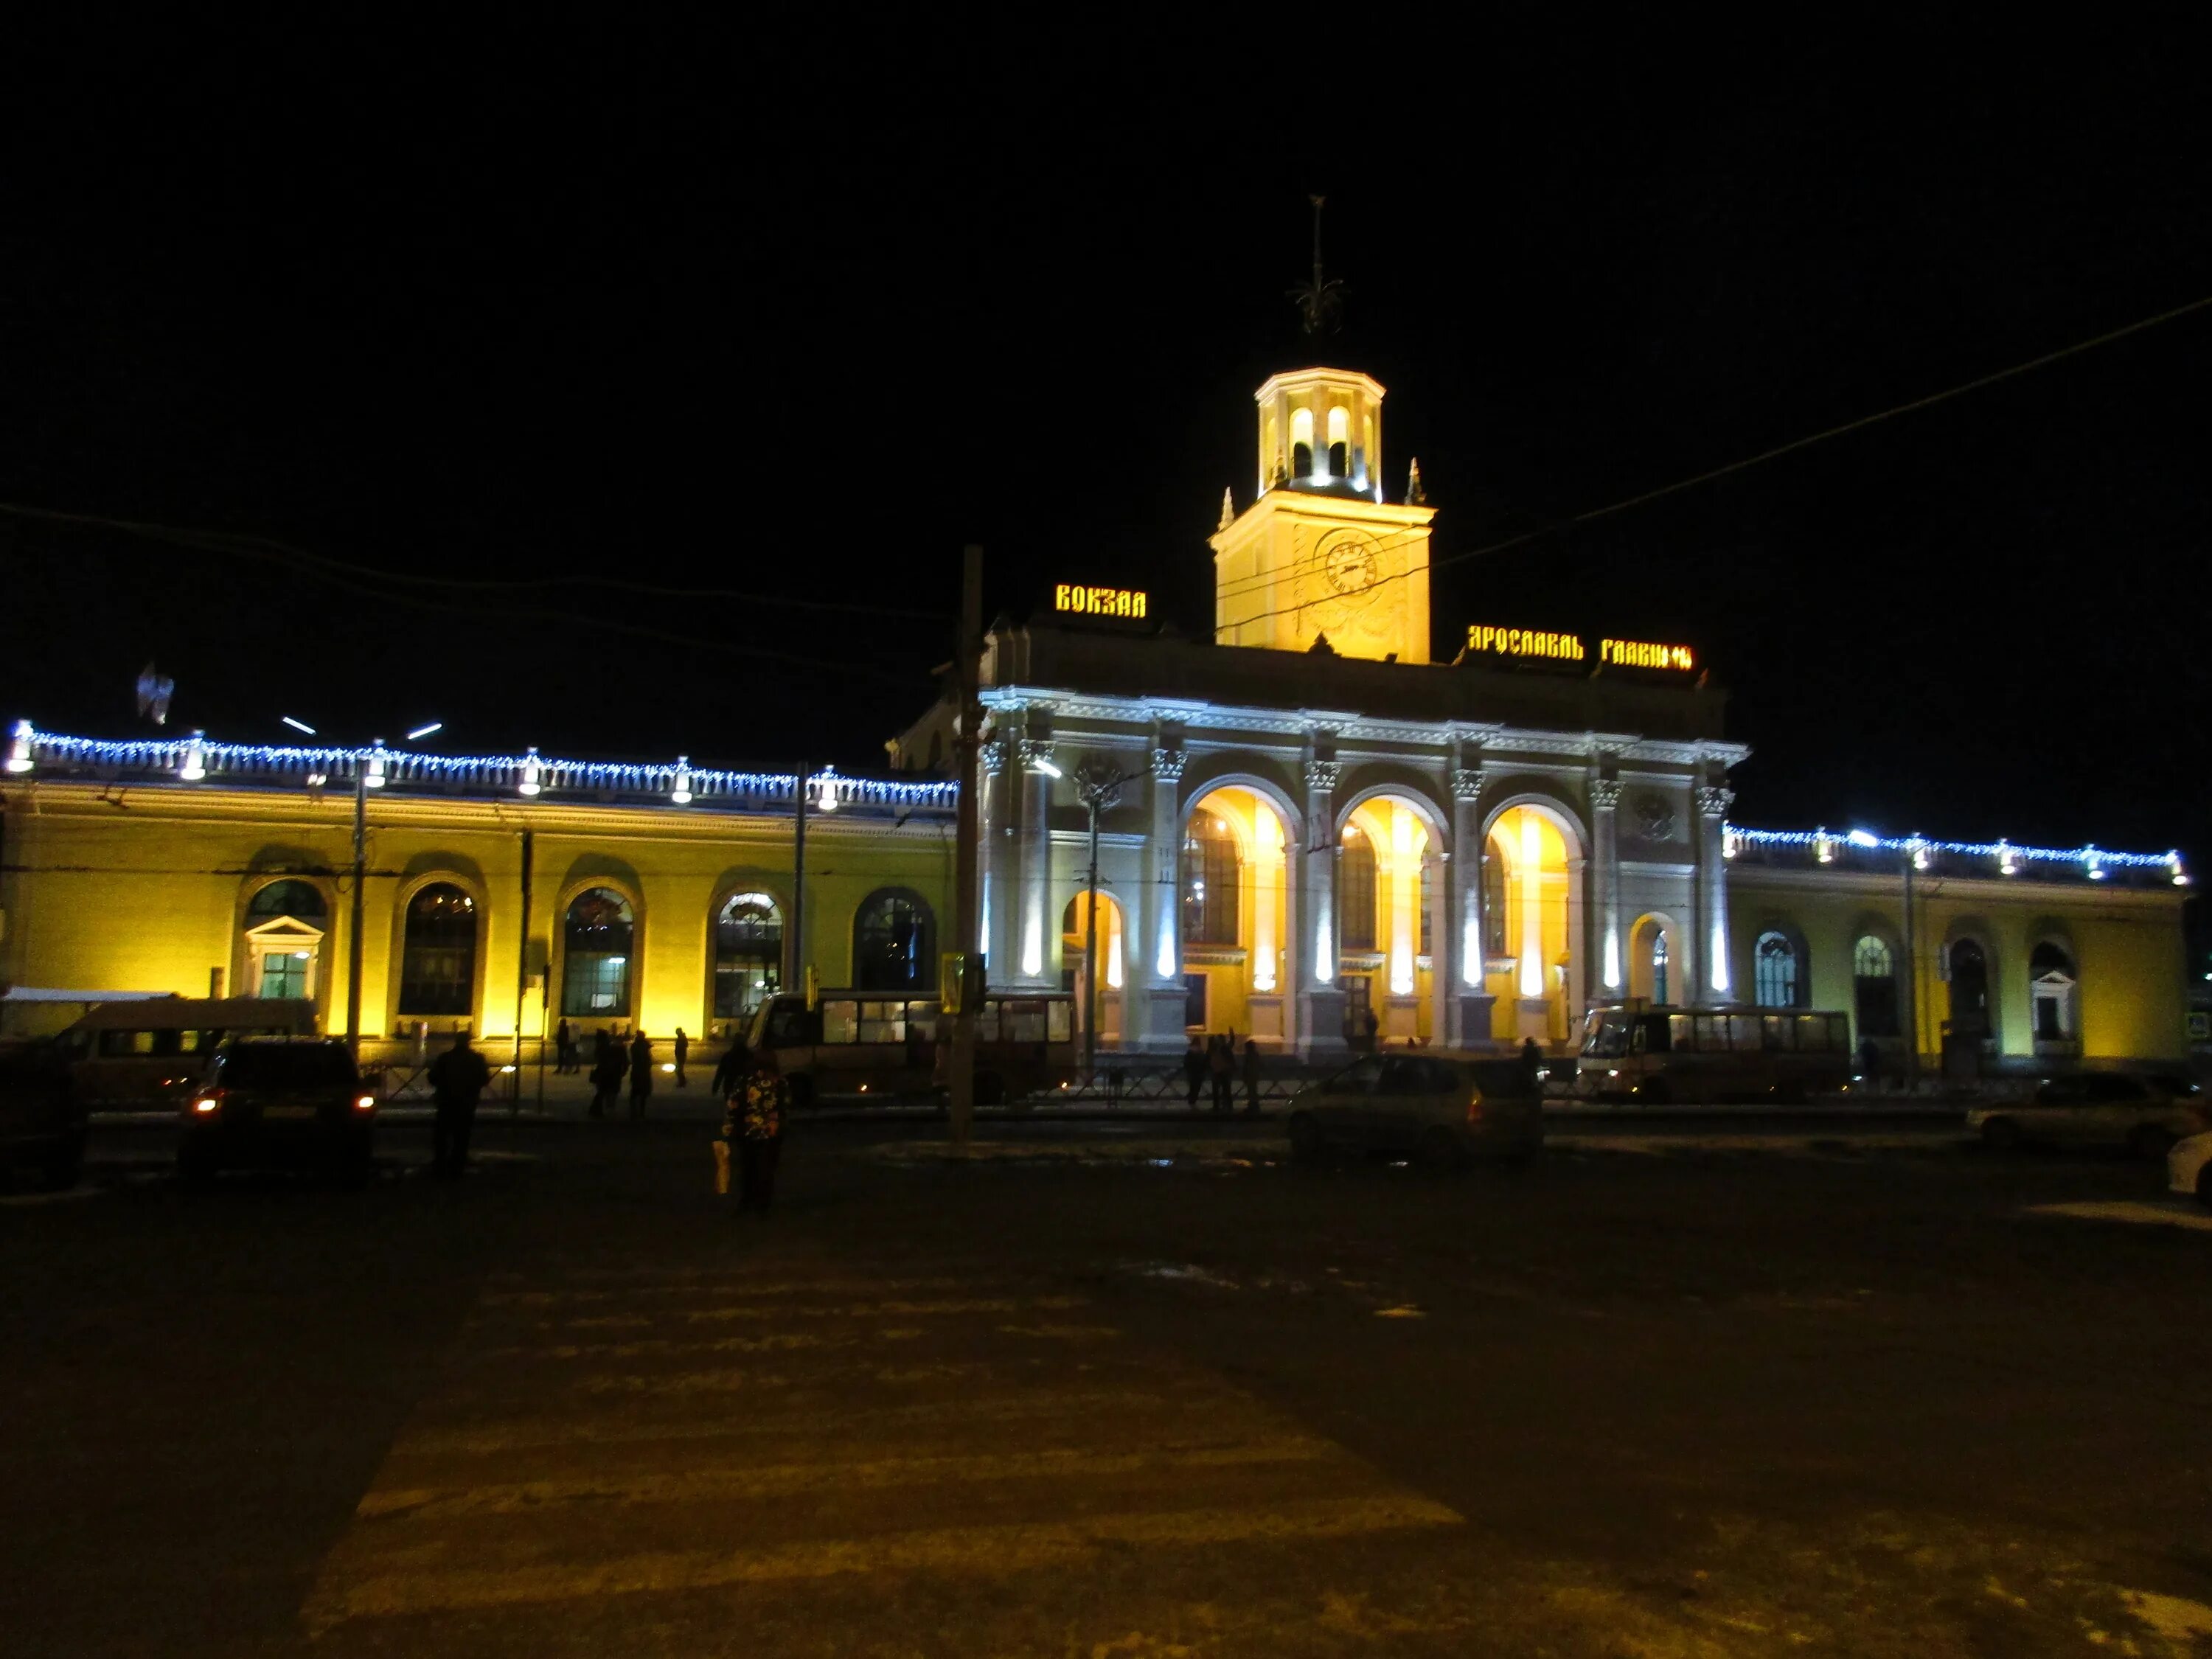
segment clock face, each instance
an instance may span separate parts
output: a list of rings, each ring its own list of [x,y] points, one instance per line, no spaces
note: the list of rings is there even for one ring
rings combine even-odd
[[[1346,537],[1337,541],[1326,555],[1326,570],[1331,586],[1340,593],[1349,595],[1359,592],[1374,585],[1381,572],[1375,544],[1364,537]]]

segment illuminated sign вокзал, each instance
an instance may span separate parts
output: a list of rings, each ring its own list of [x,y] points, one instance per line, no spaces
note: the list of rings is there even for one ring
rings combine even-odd
[[[1147,612],[1147,595],[1145,592],[1083,585],[1055,584],[1054,590],[1054,610],[1058,612],[1130,619],[1145,619]]]
[[[1478,654],[1580,662],[1590,659],[1589,644],[1578,635],[1564,632],[1469,625],[1467,649]],[[1684,646],[1601,638],[1597,642],[1597,660],[1602,665],[1690,672],[1696,666],[1692,648]]]

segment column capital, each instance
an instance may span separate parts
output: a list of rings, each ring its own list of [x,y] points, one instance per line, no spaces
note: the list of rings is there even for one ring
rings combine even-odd
[[[1451,793],[1455,801],[1471,805],[1479,803],[1485,786],[1486,779],[1485,768],[1479,766],[1456,768],[1451,772],[1450,784]]]
[[[1595,779],[1589,785],[1590,804],[1595,811],[1612,813],[1618,808],[1623,792],[1623,786],[1618,780]]]
[[[1152,777],[1162,781],[1173,782],[1179,781],[1183,774],[1188,758],[1187,751],[1179,748],[1155,747],[1151,751],[1150,766]]]
[[[1033,738],[1024,737],[1018,741],[1018,757],[1024,770],[1031,769],[1038,761],[1051,761],[1054,744],[1051,738]]]
[[[1723,817],[1735,799],[1735,792],[1724,787],[1703,785],[1695,790],[1695,802],[1700,816],[1708,819],[1717,820]]]
[[[1304,770],[1305,786],[1308,791],[1321,793],[1333,793],[1338,786],[1341,774],[1341,763],[1333,760],[1314,759],[1306,761]]]
[[[978,758],[985,772],[991,775],[997,775],[1004,769],[1008,757],[1009,747],[1006,739],[994,737],[978,745]]]

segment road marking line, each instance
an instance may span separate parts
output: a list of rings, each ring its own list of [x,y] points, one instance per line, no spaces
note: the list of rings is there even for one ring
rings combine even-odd
[[[507,1569],[416,1570],[319,1585],[302,1616],[316,1634],[349,1619],[589,1598],[632,1592],[672,1592],[727,1585],[891,1571],[976,1572],[996,1574],[1079,1564],[1106,1545],[1190,1547],[1252,1541],[1304,1541],[1401,1529],[1462,1525],[1464,1517],[1440,1503],[1410,1495],[1308,1500],[1272,1505],[1100,1516],[1078,1521],[911,1531],[866,1539],[829,1540],[734,1554],[703,1551],[651,1553],[592,1563],[547,1564]]]
[[[1320,1462],[1343,1455],[1331,1442],[1295,1436],[1243,1444],[1157,1443],[1139,1449],[1104,1450],[1073,1447],[999,1454],[967,1454],[701,1469],[601,1479],[542,1480],[459,1487],[398,1487],[368,1492],[356,1510],[362,1519],[443,1520],[459,1516],[542,1513],[550,1505],[573,1503],[636,1504],[787,1497],[824,1490],[871,1490],[907,1486],[1130,1474],[1155,1469],[1202,1469]]]
[[[416,1429],[401,1434],[386,1460],[494,1454],[532,1449],[742,1438],[899,1425],[954,1425],[1077,1418],[1088,1422],[1114,1412],[1150,1413],[1169,1407],[1169,1395],[1143,1389],[1054,1393],[1037,1391],[1007,1396],[951,1396],[916,1404],[843,1413],[800,1413],[771,1419],[702,1417],[664,1423],[568,1419],[509,1420],[477,1428]],[[739,1372],[690,1373],[673,1380],[648,1376],[593,1379],[594,1384],[635,1384],[634,1393],[722,1391],[790,1385],[790,1377],[744,1378]],[[970,1364],[929,1368],[946,1380],[988,1371],[988,1364]],[[888,1373],[876,1368],[855,1367],[854,1372],[881,1378]],[[1190,1411],[1189,1399],[1179,1395],[1175,1403],[1178,1414]],[[816,1373],[804,1379],[811,1384],[822,1379]]]
[[[2161,1224],[2191,1230],[2212,1231],[2212,1213],[2185,1206],[2189,1201],[2176,1197],[2171,1206],[2142,1201],[2127,1200],[2062,1202],[2027,1206],[2027,1213],[2145,1224]]]

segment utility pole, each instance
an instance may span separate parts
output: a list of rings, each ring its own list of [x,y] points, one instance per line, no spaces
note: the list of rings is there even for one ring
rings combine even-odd
[[[1095,1086],[1098,996],[1097,899],[1099,896],[1098,854],[1100,817],[1119,803],[1121,786],[1132,779],[1103,761],[1086,761],[1074,774],[1078,792],[1088,808],[1089,860],[1086,893],[1086,927],[1085,966],[1085,1069],[1087,1079]]]
[[[807,784],[811,766],[803,758],[798,766],[794,790],[794,872],[788,947],[786,953],[788,963],[784,988],[787,992],[804,992],[805,954],[804,943],[806,824],[807,821]]]
[[[510,1103],[510,1116],[518,1115],[522,1084],[521,1063],[523,1052],[522,1023],[526,995],[528,974],[534,831],[526,828],[521,832],[520,938],[518,946],[518,974],[514,1026],[514,1079]],[[542,1023],[539,1043],[539,1091],[542,1103],[544,1032]]]
[[[356,1066],[359,1060],[363,949],[366,814],[368,751],[356,751],[354,757],[355,777],[349,918],[346,1036],[349,1054]],[[374,740],[374,746],[381,747],[381,738]]]
[[[971,544],[963,549],[961,618],[955,671],[957,705],[955,750],[957,780],[955,887],[955,941],[960,975],[957,1012],[953,1017],[948,1083],[951,1142],[963,1156],[969,1145],[973,1118],[976,1007],[984,977],[973,968],[979,951],[979,885],[980,840],[976,779],[981,712],[978,693],[981,626],[981,547]]]

